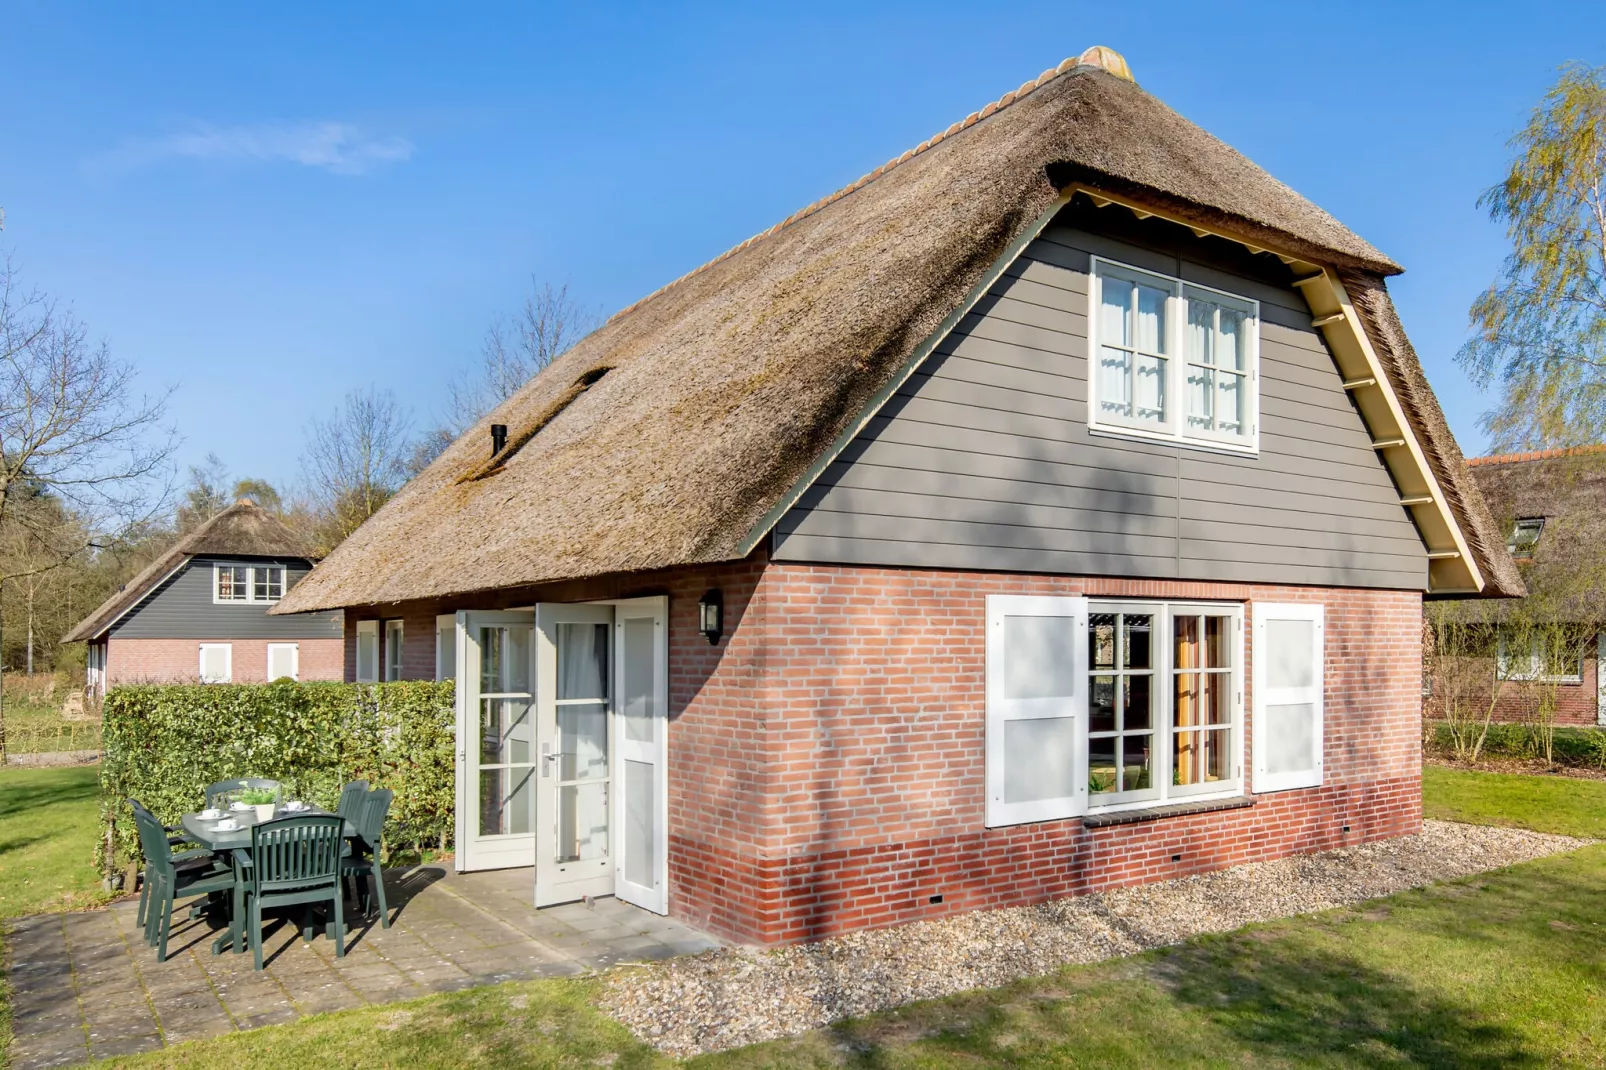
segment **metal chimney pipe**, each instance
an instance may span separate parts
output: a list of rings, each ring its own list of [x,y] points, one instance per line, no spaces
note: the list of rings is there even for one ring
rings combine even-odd
[[[491,424],[492,452],[493,457],[501,453],[507,443],[507,425],[503,424]]]

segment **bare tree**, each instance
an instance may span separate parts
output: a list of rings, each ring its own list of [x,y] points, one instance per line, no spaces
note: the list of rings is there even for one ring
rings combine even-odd
[[[32,532],[39,557],[14,571],[0,566],[0,594],[6,583],[58,567],[166,509],[171,488],[170,457],[177,442],[174,431],[161,427],[168,394],[146,395],[136,391],[134,367],[114,358],[105,342],[92,342],[82,321],[51,298],[25,287],[10,256],[0,260],[0,532],[14,526]],[[48,494],[78,518],[81,528],[43,522],[41,513],[21,504]],[[4,759],[4,710],[0,702],[0,762]]]
[[[390,391],[373,387],[348,393],[342,405],[328,419],[312,419],[307,430],[307,451],[302,461],[306,483],[316,499],[319,518],[316,534],[322,553],[333,549],[398,491],[407,477],[407,461],[413,449],[410,440],[411,420]]]
[[[177,510],[177,527],[180,534],[189,532],[225,510],[232,503],[228,493],[229,475],[227,467],[217,455],[209,452],[201,465],[190,465],[189,470],[189,485],[185,490]]]

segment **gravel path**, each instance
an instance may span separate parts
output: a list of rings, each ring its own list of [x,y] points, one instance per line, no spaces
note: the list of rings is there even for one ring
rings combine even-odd
[[[1250,923],[1327,909],[1578,848],[1591,841],[1511,829],[1426,820],[1422,833],[1356,847],[1239,866],[1220,872],[1027,907],[978,912],[767,951],[732,948],[611,973],[602,1006],[637,1035],[662,1051],[680,1057],[735,1047],[808,1031],[838,1020],[979,987],[992,987],[1073,964],[1085,964],[1180,942],[1198,934],[1231,930]]]

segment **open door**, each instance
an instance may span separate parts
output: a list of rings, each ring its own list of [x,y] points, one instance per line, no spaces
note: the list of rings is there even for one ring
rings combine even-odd
[[[614,727],[615,750],[613,823],[616,834],[616,896],[657,914],[667,914],[667,705],[667,599],[661,596],[615,602]]]
[[[535,848],[536,762],[534,618],[530,612],[472,612],[457,613],[457,870],[462,871],[531,866]]]
[[[607,604],[541,604],[536,607],[538,700],[537,735],[540,767],[536,790],[539,819],[535,848],[535,903],[537,907],[614,893],[614,865],[611,836],[613,648],[614,607]]]

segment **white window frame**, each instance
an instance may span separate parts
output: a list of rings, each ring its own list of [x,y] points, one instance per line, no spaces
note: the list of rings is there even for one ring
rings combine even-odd
[[[288,568],[284,565],[254,565],[226,562],[212,562],[212,602],[217,605],[269,605],[279,601],[288,585]],[[222,598],[219,594],[220,573],[224,568],[245,571],[245,580],[243,586],[245,598]],[[256,598],[257,572],[277,569],[280,573],[280,598]]]
[[[385,682],[401,681],[403,669],[402,658],[405,631],[403,619],[388,619],[384,621],[382,654],[383,660],[383,678]]]
[[[1181,802],[1202,802],[1242,796],[1246,791],[1244,754],[1246,725],[1244,695],[1246,652],[1243,603],[1231,602],[1090,599],[1080,596],[992,596],[986,600],[986,672],[985,825],[993,827],[1087,815],[1152,809]],[[1154,787],[1094,804],[1089,789],[1090,698],[1094,673],[1088,654],[1090,618],[1093,613],[1149,614],[1153,619]],[[1178,790],[1171,784],[1173,740],[1178,731],[1174,723],[1174,618],[1195,615],[1218,616],[1231,619],[1233,662],[1230,673],[1232,724],[1227,730],[1232,776],[1213,785],[1189,785]],[[1078,685],[1070,698],[1007,700],[1003,695],[1004,623],[1005,616],[1072,616],[1077,618],[1076,639],[1070,652]],[[1078,745],[1072,784],[1064,797],[1021,803],[1004,803],[1005,766],[1004,726],[1007,721],[1040,717],[1068,717],[1077,720]]]
[[[1531,645],[1525,668],[1513,665],[1507,647],[1507,636],[1503,631],[1497,630],[1497,644],[1496,667],[1498,679],[1514,682],[1581,684],[1583,680],[1582,668],[1583,652],[1580,651],[1576,663],[1576,671],[1572,673],[1552,675],[1544,673],[1544,656],[1541,648],[1544,638],[1539,635],[1532,636]]]
[[[198,679],[203,683],[232,683],[232,644],[226,643],[200,643],[198,649]],[[209,679],[206,674],[206,658],[209,650],[223,650],[225,666],[225,675],[220,679]]]
[[[1254,631],[1252,653],[1254,669],[1253,676],[1254,773],[1252,788],[1256,794],[1301,788],[1318,787],[1323,783],[1325,752],[1325,671],[1326,647],[1323,605],[1308,603],[1289,604],[1256,602],[1251,607]],[[1269,660],[1265,626],[1269,619],[1312,621],[1315,646],[1312,684],[1306,688],[1271,688],[1266,680]],[[1274,774],[1267,771],[1269,724],[1267,706],[1310,704],[1314,710],[1313,735],[1316,749],[1313,769]]]
[[[267,644],[265,671],[267,683],[280,678],[272,673],[274,654],[276,649],[281,651],[287,648],[290,654],[291,670],[287,675],[293,680],[299,681],[299,644],[292,642],[271,642]]]
[[[456,661],[457,627],[455,614],[442,614],[436,616],[436,666],[435,677],[436,681],[453,680],[456,676]]]
[[[1531,560],[1534,556],[1546,524],[1546,517],[1520,517],[1514,521],[1512,531],[1507,543],[1508,552],[1515,560]],[[1528,531],[1532,531],[1532,538],[1524,542],[1519,536]]]
[[[1089,278],[1087,382],[1088,427],[1093,433],[1174,443],[1197,448],[1252,455],[1259,453],[1259,390],[1260,322],[1259,301],[1209,286],[1094,255]],[[1100,361],[1104,345],[1100,338],[1103,284],[1106,277],[1153,287],[1167,292],[1165,336],[1166,379],[1163,385],[1166,409],[1165,423],[1121,419],[1104,414],[1102,408]],[[1187,374],[1191,364],[1185,350],[1188,294],[1196,292],[1213,303],[1229,306],[1245,313],[1247,368],[1243,374],[1247,394],[1244,420],[1249,426],[1249,434],[1240,436],[1187,428]]]
[[[355,677],[357,683],[378,683],[379,667],[379,630],[380,622],[376,620],[361,620],[356,622]]]

